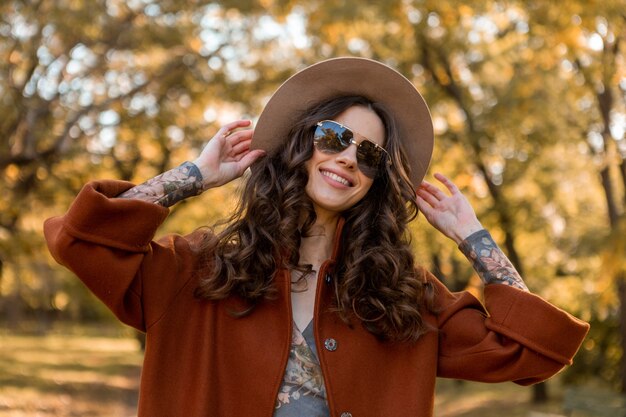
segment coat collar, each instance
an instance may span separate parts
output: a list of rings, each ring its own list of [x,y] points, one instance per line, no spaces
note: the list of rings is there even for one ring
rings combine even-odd
[[[341,216],[338,220],[333,239],[333,247],[330,259],[328,260],[335,264],[337,260],[341,254],[342,244],[342,234],[345,223],[345,218]]]

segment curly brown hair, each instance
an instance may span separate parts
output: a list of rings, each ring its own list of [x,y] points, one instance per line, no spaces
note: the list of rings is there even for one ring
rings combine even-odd
[[[409,167],[399,144],[398,130],[392,117],[382,105],[357,96],[335,98],[315,106],[300,118],[277,153],[256,163],[242,193],[238,207],[222,232],[205,240],[201,248],[201,262],[196,272],[202,277],[195,293],[198,298],[214,300],[236,295],[248,301],[250,308],[238,314],[247,315],[261,300],[274,298],[277,291],[273,280],[280,269],[308,272],[311,266],[299,264],[299,242],[315,222],[316,216],[312,203],[304,191],[308,180],[305,164],[313,154],[313,134],[317,121],[335,117],[352,106],[363,106],[372,110],[379,116],[385,127],[385,147],[392,159],[392,164],[382,169],[364,198],[344,213],[343,248],[335,272],[335,309],[346,323],[353,317],[358,318],[367,330],[382,340],[415,341],[429,329],[422,317],[423,311],[432,311],[433,287],[415,267],[407,225],[418,213],[414,190],[408,175]]]

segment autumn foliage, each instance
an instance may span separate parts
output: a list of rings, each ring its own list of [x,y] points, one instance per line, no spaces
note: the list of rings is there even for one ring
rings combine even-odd
[[[320,59],[344,55],[372,57],[397,68],[415,84],[430,105],[437,136],[432,170],[449,174],[471,199],[480,217],[525,277],[530,289],[592,323],[592,330],[573,368],[564,376],[572,380],[594,376],[614,386],[626,386],[622,364],[626,295],[626,191],[626,16],[623,1],[419,1],[236,1],[8,0],[0,4],[0,298],[0,317],[12,328],[34,320],[43,330],[56,320],[110,320],[110,316],[69,273],[55,264],[45,249],[42,234],[42,219],[64,212],[84,182],[98,178],[116,178],[139,182],[193,157],[221,124],[242,117],[256,118],[271,92],[292,72]],[[470,267],[450,242],[443,241],[419,219],[413,225],[415,248],[419,261],[429,266],[452,290],[476,286]],[[237,183],[175,206],[162,232],[186,232],[224,217],[233,206]]]

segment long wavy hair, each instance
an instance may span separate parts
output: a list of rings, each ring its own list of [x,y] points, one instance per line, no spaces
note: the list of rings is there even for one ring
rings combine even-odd
[[[357,96],[335,98],[319,104],[305,113],[292,129],[279,151],[255,163],[241,195],[237,209],[226,223],[225,230],[215,235],[208,235],[200,249],[201,254],[197,272],[201,278],[195,293],[198,298],[216,300],[236,295],[249,302],[249,308],[239,314],[249,314],[258,303],[275,297],[277,290],[273,279],[281,269],[309,272],[310,266],[299,263],[299,243],[315,223],[316,217],[313,205],[305,192],[308,176],[305,164],[313,154],[313,135],[317,121],[334,118],[352,106],[361,106],[374,110],[385,126],[385,148],[391,156],[392,164],[384,167],[374,180],[370,189],[363,199],[342,214],[345,220],[342,236],[342,250],[334,271],[335,309],[347,324],[356,317],[367,330],[382,340],[415,341],[429,329],[423,318],[424,311],[433,311],[433,286],[427,282],[421,269],[415,268],[407,225],[418,213],[413,186],[408,176],[409,166],[399,144],[398,130],[392,117],[382,105]]]

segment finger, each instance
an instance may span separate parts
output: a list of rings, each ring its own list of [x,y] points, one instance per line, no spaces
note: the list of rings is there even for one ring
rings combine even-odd
[[[238,120],[226,124],[221,127],[216,134],[215,137],[226,137],[230,135],[230,132],[238,128],[245,127],[249,126],[252,122],[248,120]]]
[[[252,121],[248,120],[242,119],[243,120],[238,120],[228,123],[222,127],[228,130],[234,130],[238,128],[250,126],[251,122]]]
[[[241,171],[242,172],[250,166],[258,159],[266,154],[267,153],[263,150],[258,149],[249,152],[242,157],[238,163]]]
[[[244,152],[248,151],[250,148],[251,143],[251,139],[247,139],[249,140],[245,140],[238,143],[232,147],[232,154],[235,156]]]
[[[241,130],[231,134],[227,137],[227,139],[230,144],[233,148],[237,145],[243,141],[250,141],[252,137],[254,131],[251,129],[247,129],[245,130]]]
[[[418,188],[416,192],[417,197],[421,198],[424,202],[428,203],[429,205],[433,207],[439,203],[439,200],[432,194],[426,190],[422,188]]]
[[[443,184],[452,194],[455,194],[460,192],[458,188],[452,181],[442,174],[440,173],[435,173],[434,176],[437,180]]]
[[[431,218],[433,214],[433,209],[430,204],[421,197],[422,196],[416,195],[416,200],[418,208],[424,215],[427,219]]]
[[[423,180],[421,184],[419,189],[425,190],[439,200],[441,200],[447,197],[447,196],[441,189],[425,180]]]

